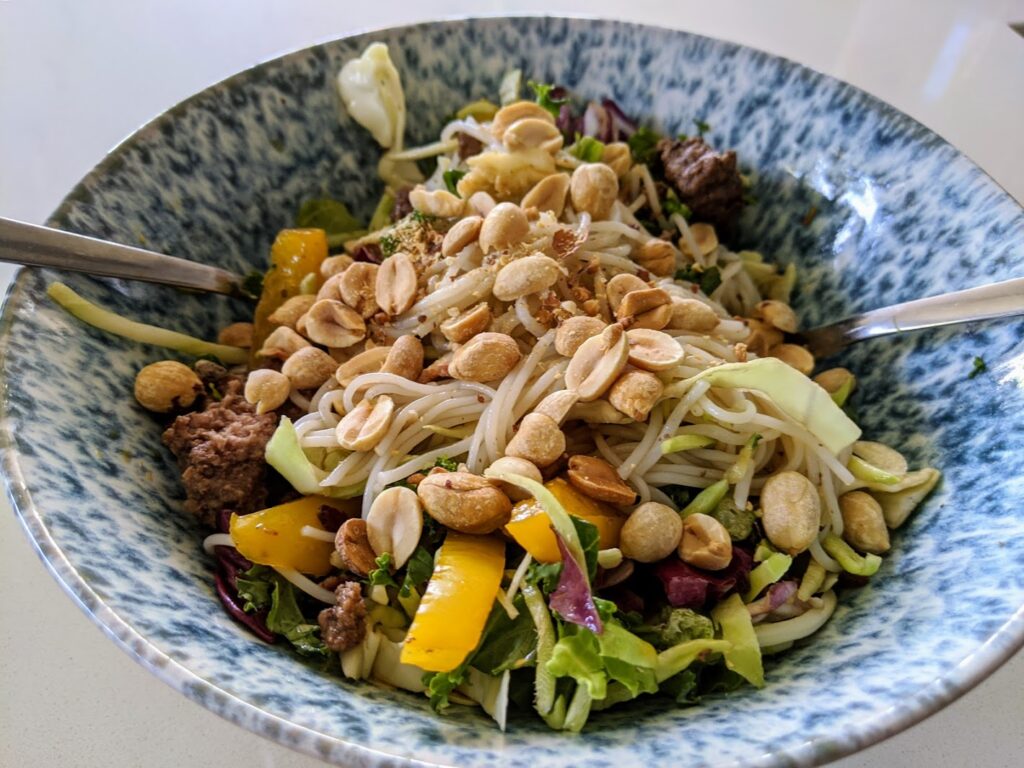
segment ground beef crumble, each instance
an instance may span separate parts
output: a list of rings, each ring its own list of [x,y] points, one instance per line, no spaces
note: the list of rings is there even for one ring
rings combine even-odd
[[[258,415],[242,395],[244,380],[215,365],[204,369],[197,364],[197,372],[214,394],[208,399],[204,409],[177,417],[163,434],[163,441],[178,459],[186,492],[185,508],[207,526],[215,527],[218,514],[225,510],[246,514],[267,506],[267,467],[264,456],[265,448],[277,425],[278,415],[274,413]]]
[[[342,652],[358,645],[363,641],[366,633],[366,619],[367,613],[359,582],[350,581],[341,584],[336,588],[337,604],[320,612],[318,622],[321,629],[321,639],[331,651]]]
[[[675,139],[662,139],[658,145],[666,179],[676,190],[681,201],[691,209],[696,220],[709,223],[727,229],[733,226],[743,207],[743,184],[738,170],[735,151],[718,153],[700,137],[692,137],[683,141]]]

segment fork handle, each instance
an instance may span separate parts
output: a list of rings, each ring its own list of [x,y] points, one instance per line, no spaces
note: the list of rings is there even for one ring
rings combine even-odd
[[[0,260],[25,265],[88,273],[94,275],[144,281],[203,291],[240,296],[238,276],[225,270],[183,259],[51,228],[21,222],[0,217]]]
[[[852,317],[844,323],[846,337],[850,342],[906,331],[923,329],[961,323],[989,320],[1020,315],[1024,315],[1024,277],[1004,281],[927,298],[910,301],[866,312]]]

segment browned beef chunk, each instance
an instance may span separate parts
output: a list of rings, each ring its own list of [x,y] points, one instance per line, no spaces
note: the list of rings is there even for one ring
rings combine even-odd
[[[204,410],[177,417],[164,433],[163,440],[178,459],[186,492],[185,508],[207,525],[215,526],[218,512],[227,509],[244,514],[263,508],[267,500],[267,467],[264,457],[265,448],[277,425],[278,417],[274,412],[257,416],[253,408],[241,395],[242,379],[235,377],[219,378],[221,400],[210,399]]]
[[[734,224],[743,207],[743,186],[737,167],[735,152],[716,153],[700,136],[684,140],[663,139],[658,146],[666,178],[676,190],[680,200],[692,210],[695,219],[728,229]]]
[[[407,186],[397,190],[395,194],[395,202],[392,210],[391,217],[392,222],[397,222],[412,212],[413,210],[409,197],[412,187]]]
[[[326,646],[332,651],[341,652],[357,646],[365,638],[367,611],[363,600],[359,583],[350,581],[343,583],[336,588],[337,604],[320,612],[318,619],[321,630],[321,638]]]
[[[464,159],[481,153],[483,149],[483,143],[477,139],[465,133],[459,132],[454,135],[458,142],[459,159]]]

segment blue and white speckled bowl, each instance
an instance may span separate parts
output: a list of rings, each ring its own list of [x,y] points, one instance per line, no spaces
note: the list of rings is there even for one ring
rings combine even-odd
[[[3,313],[3,466],[10,494],[32,539],[62,585],[125,650],[185,695],[263,736],[345,765],[621,766],[671,760],[699,765],[811,765],[841,756],[907,727],[961,694],[1005,660],[1024,640],[1024,324],[1019,322],[864,344],[841,360],[862,376],[856,407],[868,435],[905,448],[913,463],[941,466],[945,482],[895,539],[895,549],[870,587],[845,593],[833,620],[815,638],[768,664],[768,688],[710,700],[697,709],[674,709],[655,699],[596,716],[581,737],[551,733],[530,716],[513,717],[507,734],[469,709],[438,719],[422,698],[323,676],[284,650],[255,642],[222,612],[211,587],[211,563],[198,546],[203,532],[182,512],[176,469],[159,442],[159,426],[132,401],[133,373],[164,353],[95,332],[56,309],[43,295],[52,272],[22,271]],[[321,192],[348,200],[364,215],[375,198],[375,148],[364,132],[339,113],[330,82],[339,65],[376,39],[387,42],[407,86],[411,142],[426,141],[461,102],[494,93],[503,69],[514,63],[539,80],[558,81],[589,97],[610,94],[627,110],[672,131],[687,129],[694,117],[709,121],[714,144],[738,148],[743,166],[755,173],[758,204],[744,219],[743,240],[771,255],[801,265],[798,308],[808,325],[856,310],[1024,274],[1024,217],[1020,208],[970,161],[928,130],[860,91],[776,57],[697,36],[609,21],[522,18],[442,22],[371,33],[311,48],[246,71],[176,106],[122,144],[73,190],[50,221],[57,226],[243,270],[262,264],[275,231],[290,223],[299,200]],[[240,304],[148,286],[64,276],[83,295],[135,317],[207,337],[247,312]],[[973,356],[984,356],[989,372],[967,381]],[[820,211],[810,224],[801,223],[812,204]]]

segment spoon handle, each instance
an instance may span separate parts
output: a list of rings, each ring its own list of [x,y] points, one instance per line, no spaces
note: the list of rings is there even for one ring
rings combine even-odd
[[[46,227],[21,222],[0,217],[0,260],[25,265],[88,273],[93,275],[145,281],[202,291],[240,296],[240,280],[235,274],[218,268],[137,248]]]
[[[1024,315],[1024,278],[1016,278],[982,286],[898,304],[858,314],[837,323],[812,330],[803,334],[812,352],[819,356],[831,354],[848,344],[870,338],[908,331]]]

